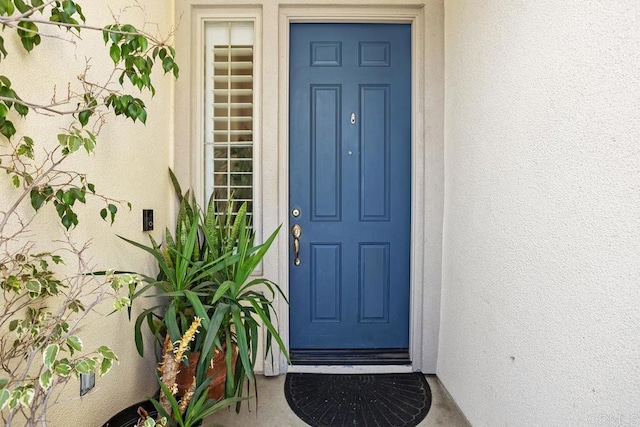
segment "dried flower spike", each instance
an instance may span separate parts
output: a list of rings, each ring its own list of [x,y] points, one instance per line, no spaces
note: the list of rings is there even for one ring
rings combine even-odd
[[[189,344],[194,338],[196,334],[201,323],[201,319],[199,317],[195,317],[192,323],[189,328],[182,337],[176,350],[174,350],[175,354],[175,361],[180,362],[184,356],[185,353],[188,348]]]

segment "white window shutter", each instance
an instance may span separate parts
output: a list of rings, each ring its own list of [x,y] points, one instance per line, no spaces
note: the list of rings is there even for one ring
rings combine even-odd
[[[205,79],[205,193],[206,201],[213,195],[215,201],[224,203],[231,198],[240,203],[247,202],[249,214],[253,213],[253,202],[254,92],[253,75],[254,68],[253,27],[251,23],[241,22],[211,22],[206,27],[205,58],[206,62]]]

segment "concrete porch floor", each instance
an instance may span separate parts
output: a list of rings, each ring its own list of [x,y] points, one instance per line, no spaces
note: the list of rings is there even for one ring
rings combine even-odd
[[[255,398],[251,400],[248,408],[245,402],[239,415],[232,409],[224,409],[207,419],[204,425],[215,425],[227,427],[246,427],[250,426],[263,427],[303,427],[308,425],[295,415],[289,407],[284,395],[285,374],[275,377],[257,377],[259,398],[257,411]],[[432,393],[432,403],[428,415],[418,426],[422,427],[433,426],[458,427],[466,427],[471,426],[443,388],[436,376],[428,375],[426,377]]]

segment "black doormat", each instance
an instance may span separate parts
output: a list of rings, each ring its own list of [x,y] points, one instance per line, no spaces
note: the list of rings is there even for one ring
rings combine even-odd
[[[414,427],[426,417],[431,405],[431,392],[423,373],[385,374],[340,375],[289,373],[285,379],[285,398],[295,414],[308,424],[315,427],[326,426],[347,426]]]

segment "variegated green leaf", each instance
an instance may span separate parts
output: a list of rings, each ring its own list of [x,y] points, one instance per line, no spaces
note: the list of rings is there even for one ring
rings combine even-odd
[[[233,248],[235,244],[241,230],[241,228],[243,232],[247,225],[246,220],[247,205],[246,202],[241,205],[233,222],[233,226],[231,230],[231,235],[224,252],[230,252]],[[231,201],[228,205],[232,205]],[[230,211],[229,213],[230,217],[231,215]]]
[[[204,220],[203,229],[204,234],[206,242],[213,259],[217,258],[219,253],[219,248],[217,224],[217,216],[215,210],[215,204],[213,194],[209,201],[207,209]]]
[[[30,407],[35,395],[35,389],[31,387],[24,389],[22,394],[19,400],[20,405],[26,408]]]
[[[82,351],[83,349],[83,344],[81,340],[78,336],[72,335],[68,337],[66,342],[71,352],[72,355],[74,351]]]
[[[59,363],[55,365],[54,370],[58,375],[65,377],[70,375],[72,370],[71,366],[69,364],[65,363]]]
[[[0,390],[0,410],[2,410],[8,403],[11,396],[11,394],[7,388]]]
[[[39,383],[41,387],[45,390],[49,389],[51,387],[52,383],[53,374],[51,370],[47,369],[40,375],[39,379]]]
[[[111,369],[113,365],[113,359],[104,358],[101,363],[100,370],[100,376],[103,376],[107,374]]]
[[[10,399],[8,403],[9,409],[13,410],[13,409],[17,408],[18,405],[22,394],[21,390],[13,390],[15,391],[11,394]]]
[[[105,346],[100,346],[96,351],[105,358],[107,359],[118,360],[117,356],[109,347]]]
[[[58,344],[51,344],[45,348],[44,355],[44,366],[50,369],[53,365],[56,360],[58,354],[60,349]]]
[[[79,373],[87,375],[88,374],[93,371],[91,368],[91,364],[89,360],[87,359],[80,359],[76,364],[75,368]]]

